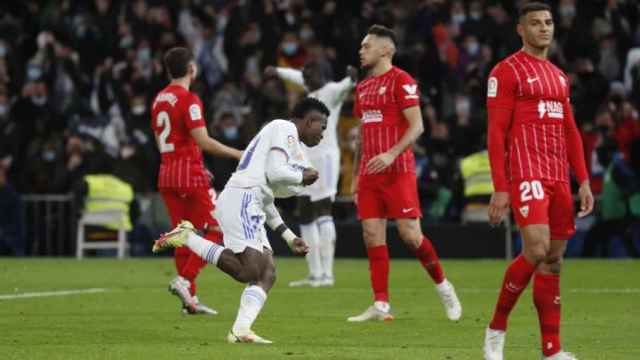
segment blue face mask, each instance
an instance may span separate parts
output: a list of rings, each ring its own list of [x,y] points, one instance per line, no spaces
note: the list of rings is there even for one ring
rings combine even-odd
[[[477,55],[480,49],[480,47],[479,43],[475,42],[470,42],[472,43],[468,43],[466,48],[467,48],[468,53],[472,56],[473,56]]]
[[[0,46],[0,57],[5,57],[7,53],[7,50],[5,46]]]
[[[40,67],[36,66],[29,66],[27,70],[27,75],[28,79],[32,80],[40,78],[41,74],[42,76],[42,71]]]
[[[282,49],[284,54],[288,56],[294,55],[297,52],[298,48],[298,44],[295,42],[288,42],[284,44],[283,45]]]
[[[227,127],[223,129],[224,136],[228,139],[233,140],[237,139],[239,135],[239,129],[236,127]]]
[[[145,62],[150,60],[151,58],[151,50],[148,48],[143,48],[139,50],[137,56],[139,61]]]
[[[49,150],[45,150],[42,154],[42,159],[46,162],[51,162],[55,160],[56,158],[56,153],[53,151]]]

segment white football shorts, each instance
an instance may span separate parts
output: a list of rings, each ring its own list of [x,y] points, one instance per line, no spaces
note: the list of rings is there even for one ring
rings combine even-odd
[[[218,222],[223,233],[224,246],[236,253],[242,253],[248,247],[255,249],[261,252],[266,248],[272,251],[264,225],[266,220],[266,215],[263,209],[262,193],[259,187],[246,188],[227,187],[219,194],[214,215]]]

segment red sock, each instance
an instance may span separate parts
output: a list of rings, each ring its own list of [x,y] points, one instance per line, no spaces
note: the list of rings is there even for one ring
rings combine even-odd
[[[560,351],[560,338],[559,333],[561,313],[560,296],[559,275],[536,273],[534,277],[533,294],[534,303],[538,313],[540,327],[542,344],[542,351],[545,356],[550,356]]]
[[[184,267],[188,260],[189,256],[192,252],[186,247],[179,247],[174,250],[174,260],[177,273],[179,274],[181,273],[181,269]]]
[[[196,283],[195,281],[201,269],[207,265],[207,262],[194,253],[189,250],[189,255],[187,260],[182,267],[178,272],[181,276],[190,281],[191,286],[190,288],[190,292],[193,297],[196,293]],[[204,238],[217,244],[222,244],[222,233],[218,231],[209,231],[204,234]]]
[[[205,261],[196,254],[192,252],[191,253],[182,269],[179,271],[179,275],[186,279],[190,282],[191,286],[190,290],[192,297],[196,292],[196,278],[203,267],[207,265],[207,262]]]
[[[489,325],[491,329],[506,331],[508,316],[515,305],[520,295],[527,286],[534,271],[536,266],[530,263],[521,255],[513,261],[506,271],[499,297],[495,309],[492,321]]]
[[[387,244],[373,247],[367,249],[367,252],[369,260],[371,281],[374,294],[374,300],[388,302],[388,286],[389,264],[389,258]]]
[[[435,283],[439,284],[443,282],[445,278],[443,270],[439,261],[439,258],[435,250],[432,245],[431,241],[425,236],[423,236],[423,240],[418,248],[415,252],[416,257],[418,258],[422,265],[427,271]]]

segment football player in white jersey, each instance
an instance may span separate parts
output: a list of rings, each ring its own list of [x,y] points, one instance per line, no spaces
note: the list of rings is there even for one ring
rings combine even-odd
[[[309,269],[308,278],[291,282],[289,286],[334,286],[333,262],[335,250],[336,231],[332,214],[332,205],[337,191],[340,169],[340,151],[337,138],[337,124],[343,103],[355,86],[357,75],[357,69],[351,66],[347,66],[347,76],[338,82],[329,81],[330,77],[322,62],[312,60],[306,63],[302,71],[294,69],[277,67],[267,67],[264,73],[268,76],[276,75],[283,79],[304,87],[310,97],[316,98],[325,104],[330,112],[328,119],[327,129],[321,142],[318,146],[312,148],[304,147],[305,152],[312,166],[320,171],[320,177],[318,181],[303,190],[302,196],[298,198],[298,207],[301,220],[300,231],[303,238],[308,242],[309,251],[306,257]]]
[[[305,254],[308,250],[308,245],[285,225],[274,204],[274,198],[296,195],[302,188],[315,182],[318,178],[318,172],[309,166],[299,142],[311,147],[321,142],[323,132],[326,128],[329,111],[323,103],[313,98],[304,98],[296,104],[292,112],[292,120],[272,120],[252,139],[242,157],[236,171],[232,176],[219,196],[214,214],[224,235],[224,247],[199,237],[191,223],[184,221],[173,230],[157,239],[153,248],[154,252],[170,247],[186,246],[208,262],[212,263],[238,281],[247,284],[241,296],[239,310],[234,324],[226,338],[233,343],[272,343],[256,334],[250,329],[266,300],[268,292],[275,282],[275,265],[264,225],[265,223],[285,240],[295,254]]]

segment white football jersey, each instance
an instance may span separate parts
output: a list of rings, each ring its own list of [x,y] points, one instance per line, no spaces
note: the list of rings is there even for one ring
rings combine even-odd
[[[271,197],[274,197],[273,189],[284,184],[270,184],[267,175],[271,163],[269,160],[269,152],[273,150],[280,151],[286,155],[287,159],[287,166],[290,171],[299,172],[301,182],[303,169],[310,166],[306,159],[300,143],[297,129],[294,123],[288,120],[276,119],[265,125],[251,141],[244,152],[242,157],[236,170],[232,175],[226,186],[245,188],[258,186],[262,188],[263,192]]]

